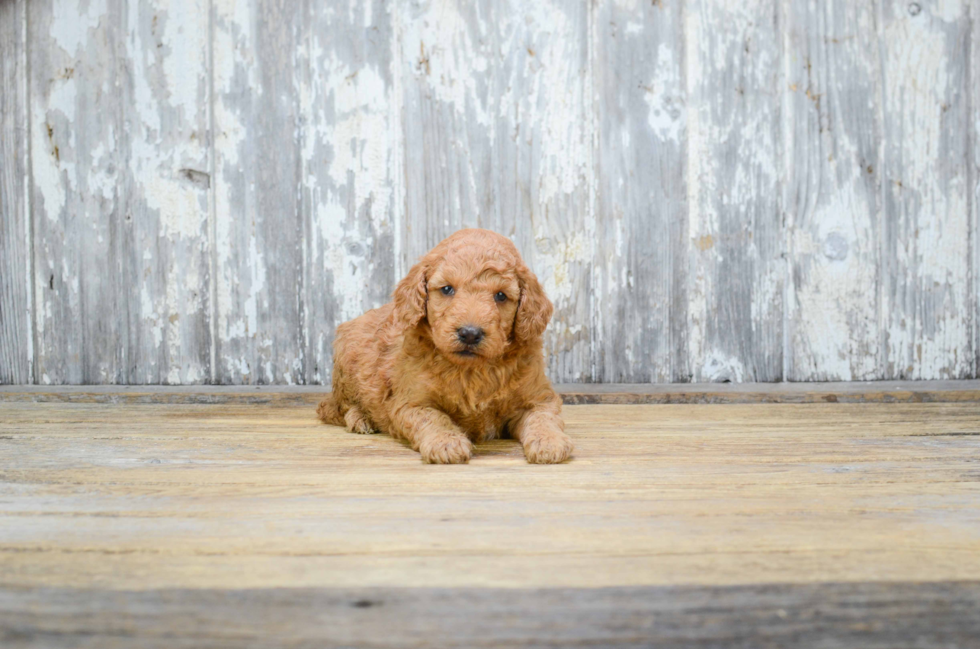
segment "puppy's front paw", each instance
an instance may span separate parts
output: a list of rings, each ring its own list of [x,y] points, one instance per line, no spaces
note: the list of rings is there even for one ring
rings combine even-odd
[[[527,462],[537,464],[548,464],[561,463],[570,457],[574,447],[569,437],[562,431],[555,430],[538,432],[525,438],[523,445]]]
[[[371,434],[376,432],[369,419],[356,407],[351,407],[344,416],[346,427],[351,432],[359,434]]]
[[[433,464],[448,464],[467,463],[472,455],[472,444],[469,439],[459,434],[442,434],[427,436],[418,447],[424,461]]]

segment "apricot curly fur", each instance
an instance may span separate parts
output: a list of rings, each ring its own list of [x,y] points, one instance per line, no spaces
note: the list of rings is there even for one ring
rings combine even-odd
[[[529,463],[558,463],[570,458],[573,448],[560,415],[561,401],[545,375],[541,337],[553,313],[552,304],[510,240],[489,230],[467,229],[449,236],[420,260],[398,284],[391,303],[338,326],[334,347],[333,392],[325,397],[316,410],[321,421],[361,433],[379,431],[407,441],[428,463],[461,463],[470,460],[474,443],[508,435],[521,442]],[[466,345],[459,339],[458,330],[466,325],[483,330],[483,337],[477,345]]]

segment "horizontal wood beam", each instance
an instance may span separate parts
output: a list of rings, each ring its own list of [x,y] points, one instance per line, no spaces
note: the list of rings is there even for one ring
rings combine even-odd
[[[728,404],[751,403],[885,403],[980,402],[980,380],[959,381],[899,381],[820,383],[668,384],[565,384],[556,386],[566,404]],[[246,404],[315,405],[330,388],[323,386],[0,386],[0,402],[58,402],[144,404]]]
[[[80,637],[102,647],[247,646],[393,646],[397,643],[421,648],[490,646],[529,647],[591,646],[648,647],[832,646],[837,647],[973,647],[980,632],[980,583],[970,582],[774,584],[721,587],[688,586],[587,589],[282,588],[237,590],[183,589],[132,591],[47,588],[0,590],[0,641],[10,647],[60,647]]]

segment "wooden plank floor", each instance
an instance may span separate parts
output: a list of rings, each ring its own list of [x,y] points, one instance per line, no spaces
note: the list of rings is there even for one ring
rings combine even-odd
[[[308,405],[124,405],[0,400],[0,647],[636,646],[759,647],[769,646],[980,647],[980,405],[974,402],[850,404],[636,405],[566,406],[565,415],[577,448],[574,460],[559,466],[529,466],[511,440],[480,445],[469,466],[426,466],[414,452],[387,436],[359,436],[316,423]]]

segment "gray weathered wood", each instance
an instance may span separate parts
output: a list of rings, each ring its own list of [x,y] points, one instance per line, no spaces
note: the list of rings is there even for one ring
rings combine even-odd
[[[235,0],[214,5],[213,51],[214,103],[214,232],[216,301],[215,306],[215,380],[220,383],[298,383],[305,379],[303,234],[305,229],[301,196],[304,185],[300,88],[304,69],[298,53],[304,44],[305,4],[279,0]]]
[[[30,231],[27,197],[28,150],[25,37],[26,31],[26,0],[6,0],[0,3],[0,384],[23,384],[33,382],[33,345]]]
[[[161,649],[213,647],[461,647],[545,647],[690,648],[860,647],[867,649],[973,647],[980,631],[980,584],[971,581],[926,583],[911,582],[742,585],[731,587],[688,586],[555,589],[408,588],[180,589],[132,591],[49,588],[0,590],[0,639],[8,649],[75,648],[80,642],[106,649],[135,646]]]
[[[787,294],[788,380],[866,380],[879,376],[879,237],[881,230],[881,98],[879,49],[875,35],[877,17],[875,4],[838,0],[816,3],[805,0],[791,0],[786,21],[788,51],[785,125],[789,138],[785,158],[787,178],[786,219],[787,252],[791,263]]]
[[[884,153],[883,170],[885,220],[882,235],[882,348],[883,376],[898,378],[962,378],[975,373],[975,354],[970,334],[970,306],[974,298],[969,295],[968,139],[969,119],[968,67],[970,22],[966,0],[951,0],[941,3],[883,3],[880,30],[883,84]]]
[[[968,146],[972,152],[972,158],[969,162],[971,171],[968,196],[972,209],[970,234],[971,238],[971,261],[973,308],[970,314],[973,334],[974,356],[974,377],[980,376],[980,57],[980,4],[980,0],[973,0],[971,7],[972,28],[970,35],[970,51],[967,63],[970,74],[969,88],[973,90],[969,97],[971,110]]]
[[[780,188],[782,164],[781,124],[782,42],[778,17],[780,4],[774,0],[693,0],[685,5],[688,147],[690,267],[688,314],[690,373],[694,381],[776,381],[783,377],[785,263]]]
[[[597,245],[595,253],[595,344],[596,380],[605,382],[634,381],[668,382],[689,379],[687,353],[687,321],[688,189],[686,185],[686,89],[684,79],[684,36],[681,6],[675,2],[628,4],[607,0],[598,3],[594,20],[594,97],[596,109]]]
[[[954,403],[667,406],[569,406],[564,415],[577,449],[573,460],[557,466],[529,466],[513,439],[481,443],[469,466],[425,466],[406,445],[385,435],[355,435],[317,422],[312,405],[142,405],[82,403],[0,403],[0,646],[262,647],[509,646],[926,647],[976,647],[980,579],[976,450],[980,435],[980,410],[974,402]],[[93,392],[269,394],[273,389],[250,386],[165,388],[88,387]],[[758,386],[783,394],[821,390],[820,385]],[[747,394],[743,386],[701,386],[718,395]],[[312,393],[308,385],[278,389],[292,395]],[[46,388],[53,393],[82,392],[85,388]]]
[[[332,359],[331,346],[336,325],[386,301],[393,284],[395,146],[391,66],[391,14],[382,2],[321,5],[242,0],[216,9],[214,39],[216,162],[215,204],[216,302],[216,381],[223,383],[329,383]]]
[[[208,260],[207,8],[194,2],[175,4],[141,0],[86,4],[49,0],[30,3],[29,31],[33,194],[31,199],[35,240],[35,281],[37,288],[37,378],[41,383],[195,383],[209,380]]]
[[[593,175],[589,43],[589,4],[574,0],[505,3],[485,0],[459,4],[399,2],[401,31],[398,68],[403,88],[403,128],[405,147],[405,205],[399,272],[403,271],[442,238],[462,227],[487,227],[512,238],[554,302],[556,312],[545,341],[549,372],[555,380],[589,380],[592,376],[592,331],[591,278],[595,225],[591,202]]]
[[[332,344],[336,326],[388,301],[395,279],[395,237],[396,179],[401,171],[397,137],[398,117],[392,70],[393,12],[384,0],[328,3],[307,2],[303,41],[299,48],[302,139],[302,197],[305,288],[300,298],[304,301],[304,370],[301,378],[304,383],[329,383],[332,369]]]
[[[944,381],[901,381],[794,383],[784,383],[618,384],[555,384],[555,388],[566,404],[757,404],[812,403],[938,403],[980,402],[980,380],[948,380]],[[0,386],[0,404],[18,402],[128,405],[133,404],[270,404],[278,406],[307,406],[312,413],[324,394],[323,387],[308,385],[281,386],[35,386]]]
[[[788,0],[573,0],[338,2],[241,0],[213,3],[114,0],[98,3],[7,0],[0,29],[3,115],[0,119],[0,383],[328,383],[335,325],[386,301],[393,284],[423,252],[457,228],[481,225],[513,238],[557,305],[545,345],[554,381],[792,381],[974,377],[980,369],[980,87],[978,0],[903,3]]]

